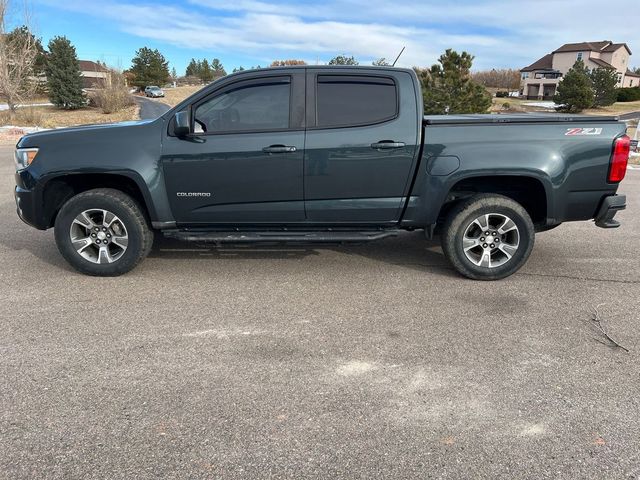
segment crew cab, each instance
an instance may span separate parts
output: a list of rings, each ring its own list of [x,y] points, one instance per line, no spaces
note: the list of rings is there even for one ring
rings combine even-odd
[[[55,240],[63,257],[80,272],[92,275],[118,275],[129,271],[150,252],[155,233],[186,241],[223,243],[322,242],[365,242],[393,236],[404,230],[424,230],[426,237],[440,235],[444,254],[459,273],[474,279],[496,280],[514,273],[528,260],[536,234],[568,221],[595,220],[596,227],[617,228],[616,212],[625,208],[625,197],[616,193],[625,173],[631,144],[623,123],[612,117],[545,114],[424,116],[420,82],[412,70],[386,67],[303,66],[252,70],[229,75],[211,84],[155,120],[63,129],[29,134],[17,143],[15,196],[19,218],[39,229],[55,228]]]

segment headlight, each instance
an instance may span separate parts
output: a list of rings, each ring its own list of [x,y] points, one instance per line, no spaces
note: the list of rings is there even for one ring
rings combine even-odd
[[[15,158],[16,168],[18,171],[27,168],[33,161],[36,157],[39,149],[37,148],[22,148],[20,149],[16,149],[15,154]]]

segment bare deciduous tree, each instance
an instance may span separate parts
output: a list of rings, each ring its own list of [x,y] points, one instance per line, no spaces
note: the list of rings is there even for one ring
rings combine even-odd
[[[24,26],[8,33],[6,29],[10,6],[9,0],[0,0],[0,100],[6,102],[11,112],[15,111],[17,107],[33,90],[35,83],[32,78],[38,50],[37,39],[28,30],[29,16],[26,7],[22,22]]]
[[[478,71],[473,73],[472,76],[473,80],[481,84],[486,87],[493,88],[501,88],[507,90],[518,90],[520,83],[520,73],[518,70],[510,69],[491,69],[493,70]]]

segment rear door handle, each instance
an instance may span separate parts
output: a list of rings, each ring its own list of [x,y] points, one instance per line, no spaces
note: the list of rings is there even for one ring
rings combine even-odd
[[[397,142],[386,140],[384,140],[379,142],[371,144],[371,148],[380,150],[389,149],[404,148],[406,143],[402,142]]]
[[[296,152],[296,149],[297,150],[295,146],[277,145],[270,145],[272,146],[265,147],[261,150],[265,153],[287,153]]]

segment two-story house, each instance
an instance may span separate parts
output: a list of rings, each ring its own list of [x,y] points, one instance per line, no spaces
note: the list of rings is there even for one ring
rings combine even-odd
[[[602,41],[598,42],[587,42],[566,44],[521,70],[521,86],[520,95],[528,99],[550,100],[555,94],[557,86],[562,79],[563,75],[567,73],[577,60],[582,60],[587,68],[591,69],[602,68],[610,68],[616,70],[618,77],[618,87],[632,87],[640,85],[640,75],[634,73],[629,70],[629,58],[632,53],[626,43],[614,43],[610,41]]]

